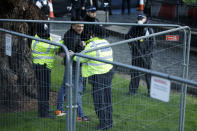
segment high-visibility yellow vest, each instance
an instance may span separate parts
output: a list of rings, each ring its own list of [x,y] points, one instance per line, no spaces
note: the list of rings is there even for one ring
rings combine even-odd
[[[42,42],[33,40],[31,46],[32,51],[32,55],[33,63],[36,64],[44,65],[44,64],[48,65],[46,67],[50,69],[52,69],[54,65],[54,59],[55,61],[54,57],[56,53],[59,49],[61,47],[57,46],[56,46]],[[35,35],[36,38],[39,38],[38,35]],[[50,36],[49,40],[52,41],[52,39]]]
[[[82,77],[88,77],[97,74],[103,74],[109,72],[113,67],[113,65],[104,63],[102,62],[96,61],[89,59],[81,58],[82,68]],[[113,61],[113,52],[111,48],[109,47],[107,48],[106,48],[90,52],[89,52],[85,54],[93,57],[96,57],[104,60]],[[91,39],[86,42],[87,44],[85,48],[85,50],[87,50],[98,47],[109,45],[108,41],[101,39],[97,37]],[[76,61],[76,56],[75,59]]]

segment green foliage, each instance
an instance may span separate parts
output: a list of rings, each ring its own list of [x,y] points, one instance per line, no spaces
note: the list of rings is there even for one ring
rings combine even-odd
[[[183,0],[184,3],[188,5],[192,5],[197,6],[197,0]]]
[[[56,56],[55,61],[54,67],[51,71],[51,84],[50,89],[53,91],[59,91],[59,90],[61,86],[64,74],[65,66],[61,64],[63,60],[63,58],[58,56]]]

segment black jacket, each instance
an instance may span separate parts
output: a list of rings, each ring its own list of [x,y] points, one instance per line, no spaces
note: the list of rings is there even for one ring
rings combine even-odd
[[[153,48],[153,47],[155,44],[155,38],[153,37],[149,38],[147,38],[142,41],[144,42],[136,41],[129,43],[129,46],[132,51],[132,54],[135,56],[137,56],[145,54],[152,52]],[[149,27],[137,26],[133,26],[133,28],[132,26],[127,34],[126,33],[125,39],[129,39],[138,37],[143,36],[145,36],[147,32],[150,34],[154,33],[153,29]]]
[[[81,36],[78,34],[72,29],[72,28],[68,30],[64,35],[64,40],[63,38],[65,46],[67,46],[68,50],[72,50],[73,52],[78,53],[82,51],[83,49],[84,51],[84,46],[82,45]],[[73,63],[73,68],[77,67],[75,66],[76,62],[74,60]],[[60,51],[63,52],[63,49]]]
[[[92,37],[90,36],[95,36],[103,38],[104,37],[108,37],[109,35],[109,31],[105,29],[102,25],[94,24],[87,24],[84,26],[84,30],[82,34],[82,40],[83,40],[85,41],[90,39]],[[91,22],[99,22],[99,20],[95,18],[92,18],[87,15],[86,15],[84,19],[84,21]]]
[[[69,0],[67,1],[69,6],[70,5],[72,4],[72,8],[80,8],[84,6],[85,6],[85,0]]]
[[[82,44],[81,40],[81,36],[78,34],[77,34],[72,28],[68,30],[64,35],[64,44],[67,46],[68,50],[71,50],[76,53],[77,52],[82,52],[80,51],[84,50],[84,46]]]

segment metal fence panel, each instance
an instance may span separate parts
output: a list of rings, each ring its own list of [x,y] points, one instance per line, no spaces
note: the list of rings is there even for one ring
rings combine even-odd
[[[133,94],[128,94],[129,83],[130,79],[135,79],[147,75],[146,73],[141,73],[131,78],[129,73],[136,73],[124,68],[119,68],[120,65],[116,64],[115,69],[116,67],[115,75],[113,79],[112,90],[113,120],[113,127],[109,130],[183,130],[182,119],[184,112],[184,104],[183,94],[185,93],[180,90],[182,88],[182,84],[179,84],[175,81],[170,81],[172,82],[170,98],[170,102],[166,103],[150,98],[149,94],[147,94],[147,86],[144,79],[141,82],[137,93]],[[184,69],[188,61],[187,47],[186,42],[189,38],[185,35],[183,31],[179,30],[174,32],[167,32],[161,35],[155,36],[156,44],[153,50],[147,54],[140,55],[136,58],[132,59],[133,58],[130,51],[121,50],[123,46],[127,44],[127,42],[121,44],[113,43],[111,45],[114,52],[120,55],[114,55],[114,62],[129,64],[129,60],[124,60],[129,58],[131,62],[143,57],[145,58],[149,55],[153,56],[153,60],[152,69],[157,71],[180,77],[185,77],[184,75],[188,73]],[[97,118],[98,114],[96,116],[95,111],[90,111],[90,108],[94,109],[93,103],[91,99],[94,91],[92,88],[93,85],[88,85],[89,89],[88,92],[83,95],[83,99],[85,99],[84,107],[87,111],[89,115],[93,118],[91,123],[77,123],[77,129],[84,130],[88,128],[90,130],[94,130],[94,128],[99,122]],[[171,36],[175,35],[181,36],[179,40],[169,40]],[[106,83],[101,83],[102,86]],[[172,56],[172,60],[168,60],[171,58]],[[133,66],[139,66],[138,64]],[[159,66],[154,66],[157,64]],[[136,72],[140,70],[135,70]],[[134,44],[135,40],[134,41],[132,44]],[[115,52],[114,50],[117,49]]]
[[[32,61],[31,43],[33,40],[45,42],[58,47],[62,47],[63,51],[67,54],[68,50],[63,46],[61,44],[42,39],[12,31],[1,28],[0,35],[0,39],[1,43],[0,48],[1,65],[0,74],[0,85],[1,89],[0,94],[0,118],[1,124],[0,129],[5,131],[10,130],[33,130],[31,131],[40,130],[65,130],[65,118],[57,118],[54,116],[56,109],[56,105],[57,91],[62,82],[63,77],[65,68],[61,63],[62,59],[58,55],[56,58],[55,67],[51,72],[51,76],[56,76],[51,78],[50,89],[49,94],[41,94],[47,98],[43,101],[38,101],[39,94],[38,87],[38,83],[42,83],[44,88],[46,85],[45,81],[41,81],[37,80],[34,65]],[[44,104],[49,104],[49,109],[41,113],[47,113],[47,115],[49,111],[49,116],[41,117],[38,111],[38,102],[42,102]],[[40,76],[42,80],[47,79],[46,76],[50,79],[48,75],[41,74]],[[45,72],[45,68],[41,69],[40,68],[40,72]],[[68,55],[66,55],[68,61],[69,60]],[[55,120],[54,124],[50,124]],[[12,30],[15,30],[14,25]]]
[[[180,125],[184,124],[184,117],[185,119],[185,130],[190,130],[195,129],[195,125],[190,124],[195,122],[195,95],[191,94],[187,96],[185,117],[184,114],[184,89],[183,84],[192,82],[184,79],[180,79],[178,78],[187,78],[188,58],[189,45],[188,31],[185,35],[183,30],[177,29],[178,25],[146,25],[152,27],[157,35],[154,36],[156,44],[154,44],[153,50],[137,57],[133,58],[130,49],[131,44],[127,42],[134,42],[141,39],[148,41],[154,41],[145,37],[138,37],[132,40],[125,40],[125,35],[129,30],[130,27],[137,24],[129,23],[95,23],[93,24],[102,25],[107,29],[110,35],[106,38],[111,44],[114,55],[114,63],[119,63],[114,66],[114,76],[112,82],[112,96],[113,118],[113,128],[108,129],[113,131],[126,130],[182,130]],[[15,127],[15,130],[23,130],[23,128],[27,128],[31,130],[81,130],[79,131],[88,130],[95,130],[94,126],[98,125],[99,121],[95,112],[92,95],[92,85],[88,84],[88,80],[86,80],[86,87],[82,97],[83,108],[86,115],[91,118],[90,122],[81,121],[81,122],[77,121],[75,126],[76,117],[75,110],[73,115],[73,109],[76,109],[76,97],[73,97],[77,94],[72,94],[72,88],[69,88],[68,94],[64,107],[65,111],[68,108],[66,117],[56,117],[53,119],[41,119],[37,117],[36,97],[32,98],[22,98],[18,103],[26,103],[35,108],[23,111],[24,106],[18,109],[15,113],[11,110],[7,111],[4,105],[1,109],[3,110],[0,119],[3,123],[2,130],[11,130]],[[148,56],[152,56],[152,63],[151,67],[152,71],[159,71],[155,75],[163,77],[169,76],[172,84],[171,88],[170,101],[167,103],[156,100],[148,96],[145,79],[144,76],[148,73],[141,68],[136,70],[141,73],[134,78],[142,78],[140,81],[140,85],[137,93],[132,95],[128,94],[131,77],[130,75],[132,71],[130,66],[134,60],[139,58],[142,59]],[[51,86],[50,88],[52,96],[50,100],[50,109],[52,109],[52,114],[55,115],[56,108],[57,94],[61,86],[64,73],[64,71],[67,73],[67,81],[66,86],[70,87],[74,85],[70,76],[76,77],[72,73],[67,71],[71,71],[71,66],[69,61],[66,71],[61,64],[62,59],[57,55],[54,70],[52,70]],[[19,23],[17,22],[32,24],[43,22],[50,23],[51,34],[60,35],[62,39],[65,32],[70,29],[71,25],[79,22],[46,21],[22,21],[2,20],[1,23],[8,22]],[[5,58],[5,47],[1,47],[1,57],[7,61],[5,62],[19,61],[25,59],[24,55],[21,52],[23,48],[21,46],[21,51],[17,49],[16,54],[21,54],[21,57],[17,57],[10,59],[7,55]],[[6,91],[2,91],[1,102],[5,102],[9,100]],[[25,86],[17,83],[17,87],[26,87],[31,88],[32,84],[27,83]],[[20,72],[20,67],[13,67],[14,72]],[[171,36],[175,36],[179,39],[176,41],[166,39],[171,39]],[[20,40],[24,40],[24,36],[18,35],[17,36]],[[6,35],[1,35],[1,41],[4,41]],[[18,27],[11,26],[13,27],[8,29],[14,31]],[[1,80],[1,85],[7,84],[7,82]],[[29,52],[29,56],[26,56],[30,62],[31,53]],[[13,120],[12,124],[13,126],[8,126],[11,120]],[[195,86],[190,92],[195,92]],[[168,32],[170,28],[175,30],[174,31]],[[19,119],[24,121],[23,124],[19,122]],[[5,72],[0,76],[2,80]],[[20,79],[23,83],[26,80]],[[19,89],[13,87],[9,89]],[[194,55],[192,59],[196,59]],[[135,69],[133,73],[137,73]],[[187,108],[191,103],[191,107]],[[2,27],[7,29],[9,27]],[[27,120],[29,123],[25,124]],[[91,25],[93,23],[87,23]],[[5,26],[7,24],[1,24]],[[2,46],[6,46],[3,43]],[[30,73],[32,72],[28,71],[26,72]],[[179,82],[182,80],[186,81]]]

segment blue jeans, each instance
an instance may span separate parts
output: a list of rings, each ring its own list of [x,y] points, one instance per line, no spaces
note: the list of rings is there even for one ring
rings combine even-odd
[[[82,100],[83,88],[82,77],[80,73],[79,83],[77,84],[79,84],[77,96],[77,106],[78,104],[77,113],[78,117],[84,117],[84,113],[82,107]],[[64,75],[63,81],[62,85],[58,94],[57,103],[57,110],[61,110],[62,111],[64,110],[63,106],[64,100],[65,95],[66,97],[66,92],[67,90],[65,85],[66,79],[66,75]],[[75,71],[73,71],[72,79],[72,83],[74,86],[75,78]]]

